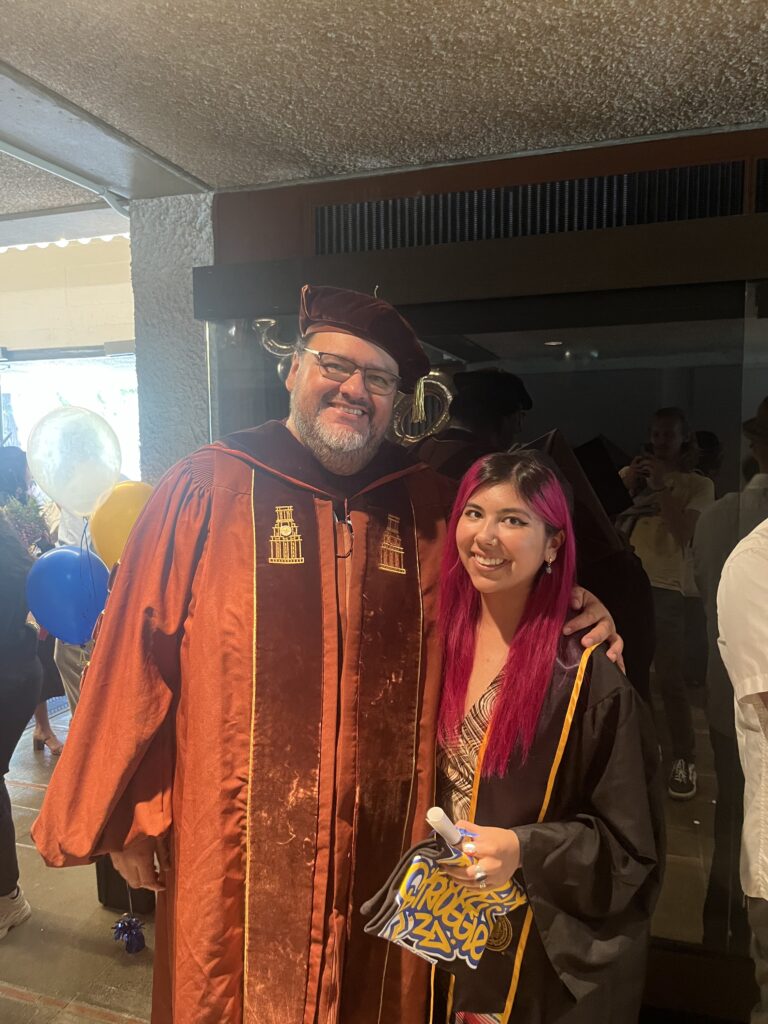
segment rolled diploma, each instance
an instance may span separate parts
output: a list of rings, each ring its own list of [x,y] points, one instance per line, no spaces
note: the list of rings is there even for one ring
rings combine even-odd
[[[445,813],[442,808],[435,806],[428,810],[426,817],[428,823],[434,831],[441,835],[450,846],[455,847],[460,846],[462,839],[462,834]]]

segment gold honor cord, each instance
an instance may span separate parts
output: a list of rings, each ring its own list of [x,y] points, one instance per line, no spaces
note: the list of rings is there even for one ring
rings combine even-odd
[[[250,509],[251,513],[253,553],[252,567],[253,583],[252,642],[252,684],[251,717],[249,736],[249,765],[246,819],[246,865],[244,921],[243,1003],[244,1007],[244,1019],[248,1020],[248,982],[250,938],[249,921],[249,914],[252,852],[251,848],[252,796],[256,699],[256,666],[257,606],[257,556],[255,510],[254,504],[255,470],[252,470]]]

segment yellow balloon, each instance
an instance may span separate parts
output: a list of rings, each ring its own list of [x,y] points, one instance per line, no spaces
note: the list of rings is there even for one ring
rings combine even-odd
[[[120,558],[132,528],[141,511],[152,493],[152,487],[146,483],[131,481],[125,481],[117,484],[100,502],[94,511],[89,521],[90,534],[96,552],[110,570]]]

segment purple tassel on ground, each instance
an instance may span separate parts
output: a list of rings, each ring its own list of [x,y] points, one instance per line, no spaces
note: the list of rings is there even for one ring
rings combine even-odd
[[[115,941],[121,941],[125,943],[126,952],[130,954],[137,953],[145,948],[145,939],[143,933],[143,923],[136,917],[126,914],[121,917],[114,925],[113,932]]]

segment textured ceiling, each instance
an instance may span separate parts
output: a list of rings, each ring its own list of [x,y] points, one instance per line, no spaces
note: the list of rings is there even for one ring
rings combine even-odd
[[[241,186],[485,156],[678,131],[761,122],[768,119],[768,7],[763,0],[461,0],[291,0],[61,0],[0,0],[0,58],[214,187]]]
[[[93,193],[13,158],[0,153],[0,214],[17,214],[38,210],[93,203],[96,198]]]

